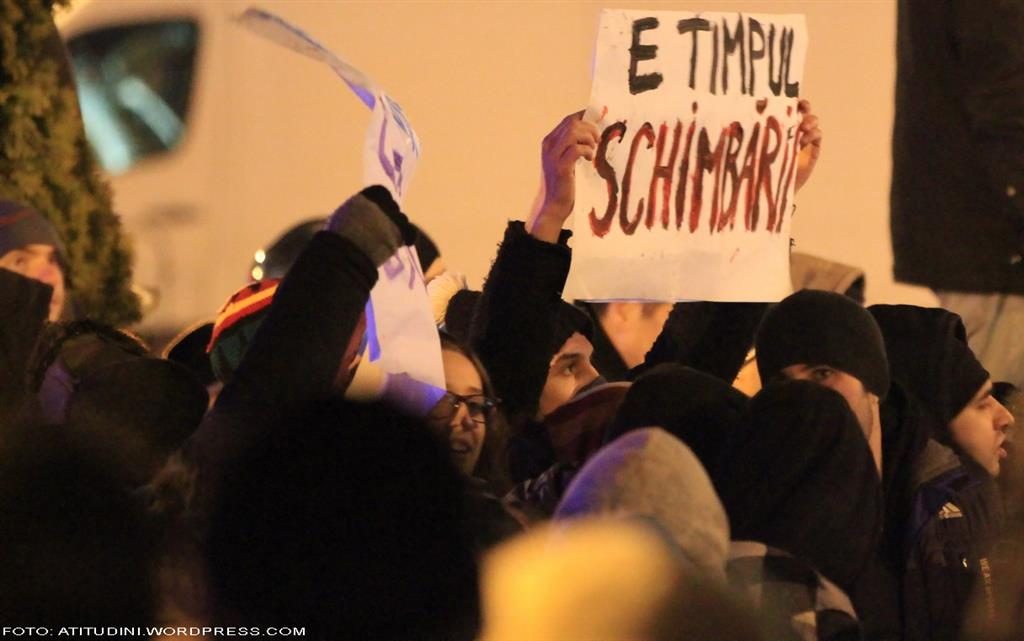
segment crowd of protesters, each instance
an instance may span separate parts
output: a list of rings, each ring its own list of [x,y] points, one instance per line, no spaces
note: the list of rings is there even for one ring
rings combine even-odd
[[[895,305],[863,306],[863,278],[843,279],[841,288],[799,290],[779,303],[571,303],[561,298],[572,257],[564,224],[572,209],[576,160],[593,158],[598,132],[577,113],[565,118],[543,141],[544,196],[527,220],[510,222],[481,292],[470,291],[382,186],[370,187],[344,201],[326,221],[303,224],[269,250],[263,278],[234,293],[212,322],[190,331],[161,358],[127,332],[72,316],[61,241],[43,218],[26,204],[0,201],[0,621],[17,625],[302,627],[315,639],[542,641],[732,639],[1015,640],[1024,628],[1024,468],[1012,440],[1024,403],[1016,386],[992,379],[970,349],[960,317],[942,309]],[[439,403],[418,410],[398,397],[363,403],[346,394],[360,374],[367,324],[365,307],[381,265],[404,245],[417,245],[434,307],[446,389]],[[805,182],[822,141],[816,118],[802,102],[806,167],[797,184]]]

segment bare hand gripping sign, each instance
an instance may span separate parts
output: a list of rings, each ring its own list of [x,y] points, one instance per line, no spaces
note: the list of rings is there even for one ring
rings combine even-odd
[[[789,229],[800,137],[797,104],[808,39],[803,16],[606,10],[602,12],[596,48],[594,78],[587,118],[596,121],[601,134],[593,163],[581,159],[576,174],[574,257],[567,295],[583,299],[775,301],[789,293]]]

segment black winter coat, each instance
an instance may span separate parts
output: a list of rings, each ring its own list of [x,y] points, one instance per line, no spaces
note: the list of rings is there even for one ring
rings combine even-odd
[[[959,638],[967,603],[974,587],[992,580],[989,556],[991,545],[1001,534],[1004,520],[1002,505],[993,480],[971,462],[963,462],[949,448],[928,437],[930,422],[915,400],[894,383],[882,407],[883,443],[883,482],[886,504],[886,556],[888,569],[899,578],[902,641],[939,641]]]
[[[1024,294],[1024,45],[1024,4],[1016,0],[899,0],[898,8],[896,110],[893,134],[893,173],[891,187],[891,224],[895,279],[943,290]]]

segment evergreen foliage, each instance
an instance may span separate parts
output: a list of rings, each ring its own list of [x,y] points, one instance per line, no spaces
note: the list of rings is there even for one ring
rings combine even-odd
[[[140,319],[139,301],[131,290],[131,251],[112,207],[111,194],[87,143],[67,54],[52,18],[54,4],[66,4],[67,0],[0,0],[0,198],[15,200],[34,207],[50,220],[64,241],[68,255],[68,280],[76,308],[84,316],[118,326]]]

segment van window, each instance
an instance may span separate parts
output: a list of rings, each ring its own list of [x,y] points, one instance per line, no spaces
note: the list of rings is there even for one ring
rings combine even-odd
[[[192,91],[199,28],[194,20],[177,19],[172,21],[150,22],[106,27],[77,35],[68,42],[87,137],[102,165],[109,173],[122,173],[144,158],[167,153],[181,141],[188,124],[188,110]]]

